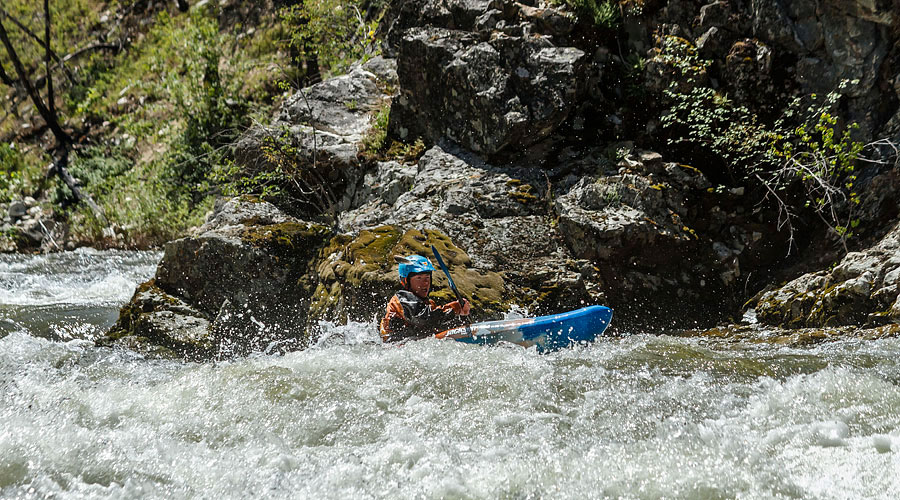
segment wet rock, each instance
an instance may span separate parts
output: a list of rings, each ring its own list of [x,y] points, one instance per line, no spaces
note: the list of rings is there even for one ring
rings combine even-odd
[[[331,236],[330,229],[284,216],[268,203],[235,198],[224,204],[195,235],[168,243],[152,284],[165,295],[149,307],[143,304],[144,298],[137,293],[135,300],[123,309],[122,318],[136,310],[156,313],[138,321],[122,320],[110,335],[160,338],[168,326],[177,327],[177,338],[170,336],[177,352],[187,353],[190,349],[177,346],[194,337],[208,340],[212,347],[198,348],[192,356],[203,357],[212,353],[219,358],[251,352],[297,348],[308,342],[307,314],[316,279],[314,271],[315,257]],[[180,307],[185,304],[190,308],[192,318],[200,318],[208,323],[208,336],[200,336],[204,323],[181,318],[185,313]],[[165,297],[178,299],[174,303]]]
[[[208,359],[216,354],[208,316],[179,298],[166,293],[156,285],[153,279],[139,286],[129,303],[121,309],[117,322],[110,331],[97,341],[99,345],[124,347],[164,357],[178,356],[183,358],[199,360]]]
[[[756,307],[759,320],[766,324],[790,327],[806,327],[858,325],[868,322],[894,321],[900,323],[900,315],[896,314],[898,282],[900,273],[900,226],[896,226],[876,244],[864,251],[848,253],[834,269],[801,276],[786,285],[761,296]]]

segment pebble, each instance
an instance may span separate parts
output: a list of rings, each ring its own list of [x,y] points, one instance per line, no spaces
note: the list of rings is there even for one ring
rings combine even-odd
[[[22,217],[26,214],[27,210],[26,204],[23,201],[17,200],[11,202],[8,209],[8,213],[9,217],[13,220],[18,219]]]

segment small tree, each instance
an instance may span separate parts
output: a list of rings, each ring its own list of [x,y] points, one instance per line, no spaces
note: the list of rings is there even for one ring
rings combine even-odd
[[[0,39],[6,51],[6,55],[15,72],[16,78],[10,77],[2,67],[8,62],[0,60],[0,78],[6,85],[19,87],[23,89],[55,138],[55,145],[50,153],[54,159],[48,175],[57,175],[69,188],[77,200],[86,203],[91,209],[97,219],[106,227],[108,222],[102,210],[87,193],[83,192],[69,173],[67,169],[72,140],[70,136],[63,128],[60,122],[55,103],[52,62],[54,54],[51,48],[51,29],[52,23],[49,0],[43,0],[44,16],[44,37],[37,42],[44,48],[46,75],[44,82],[46,99],[41,95],[39,87],[33,82],[9,36],[4,20],[13,18],[4,11],[0,10]],[[27,30],[22,23],[14,22],[20,29]]]

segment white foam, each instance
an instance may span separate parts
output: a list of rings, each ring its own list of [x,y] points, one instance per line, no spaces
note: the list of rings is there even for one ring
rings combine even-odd
[[[35,496],[110,498],[132,497],[161,498],[604,498],[896,498],[899,492],[900,376],[896,339],[876,341],[863,348],[851,342],[802,351],[810,362],[797,365],[798,350],[772,346],[765,353],[766,363],[795,370],[778,377],[761,376],[744,361],[761,356],[757,345],[718,347],[698,340],[643,336],[602,340],[589,347],[541,355],[532,350],[487,348],[431,339],[395,346],[367,342],[377,334],[375,322],[323,327],[332,341],[302,352],[203,364],[145,360],[132,353],[93,348],[88,342],[59,343],[11,333],[0,344],[0,404],[0,464],[12,464],[0,472],[0,497],[24,496],[33,487]]]
[[[126,302],[134,291],[136,285],[152,276],[159,257],[159,253],[143,252],[111,252],[81,251],[44,256],[0,256],[0,305],[27,306],[44,306],[65,304],[74,305],[99,305],[120,304]]]

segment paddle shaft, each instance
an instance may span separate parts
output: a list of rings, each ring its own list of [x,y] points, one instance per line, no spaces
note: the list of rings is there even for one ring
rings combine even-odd
[[[448,280],[450,288],[454,293],[460,306],[463,307],[464,303],[464,299],[458,290],[452,278],[448,268],[444,262],[438,250],[432,245],[431,247],[434,255],[440,267],[446,276]],[[468,336],[471,335],[470,320],[466,317],[463,318]]]

